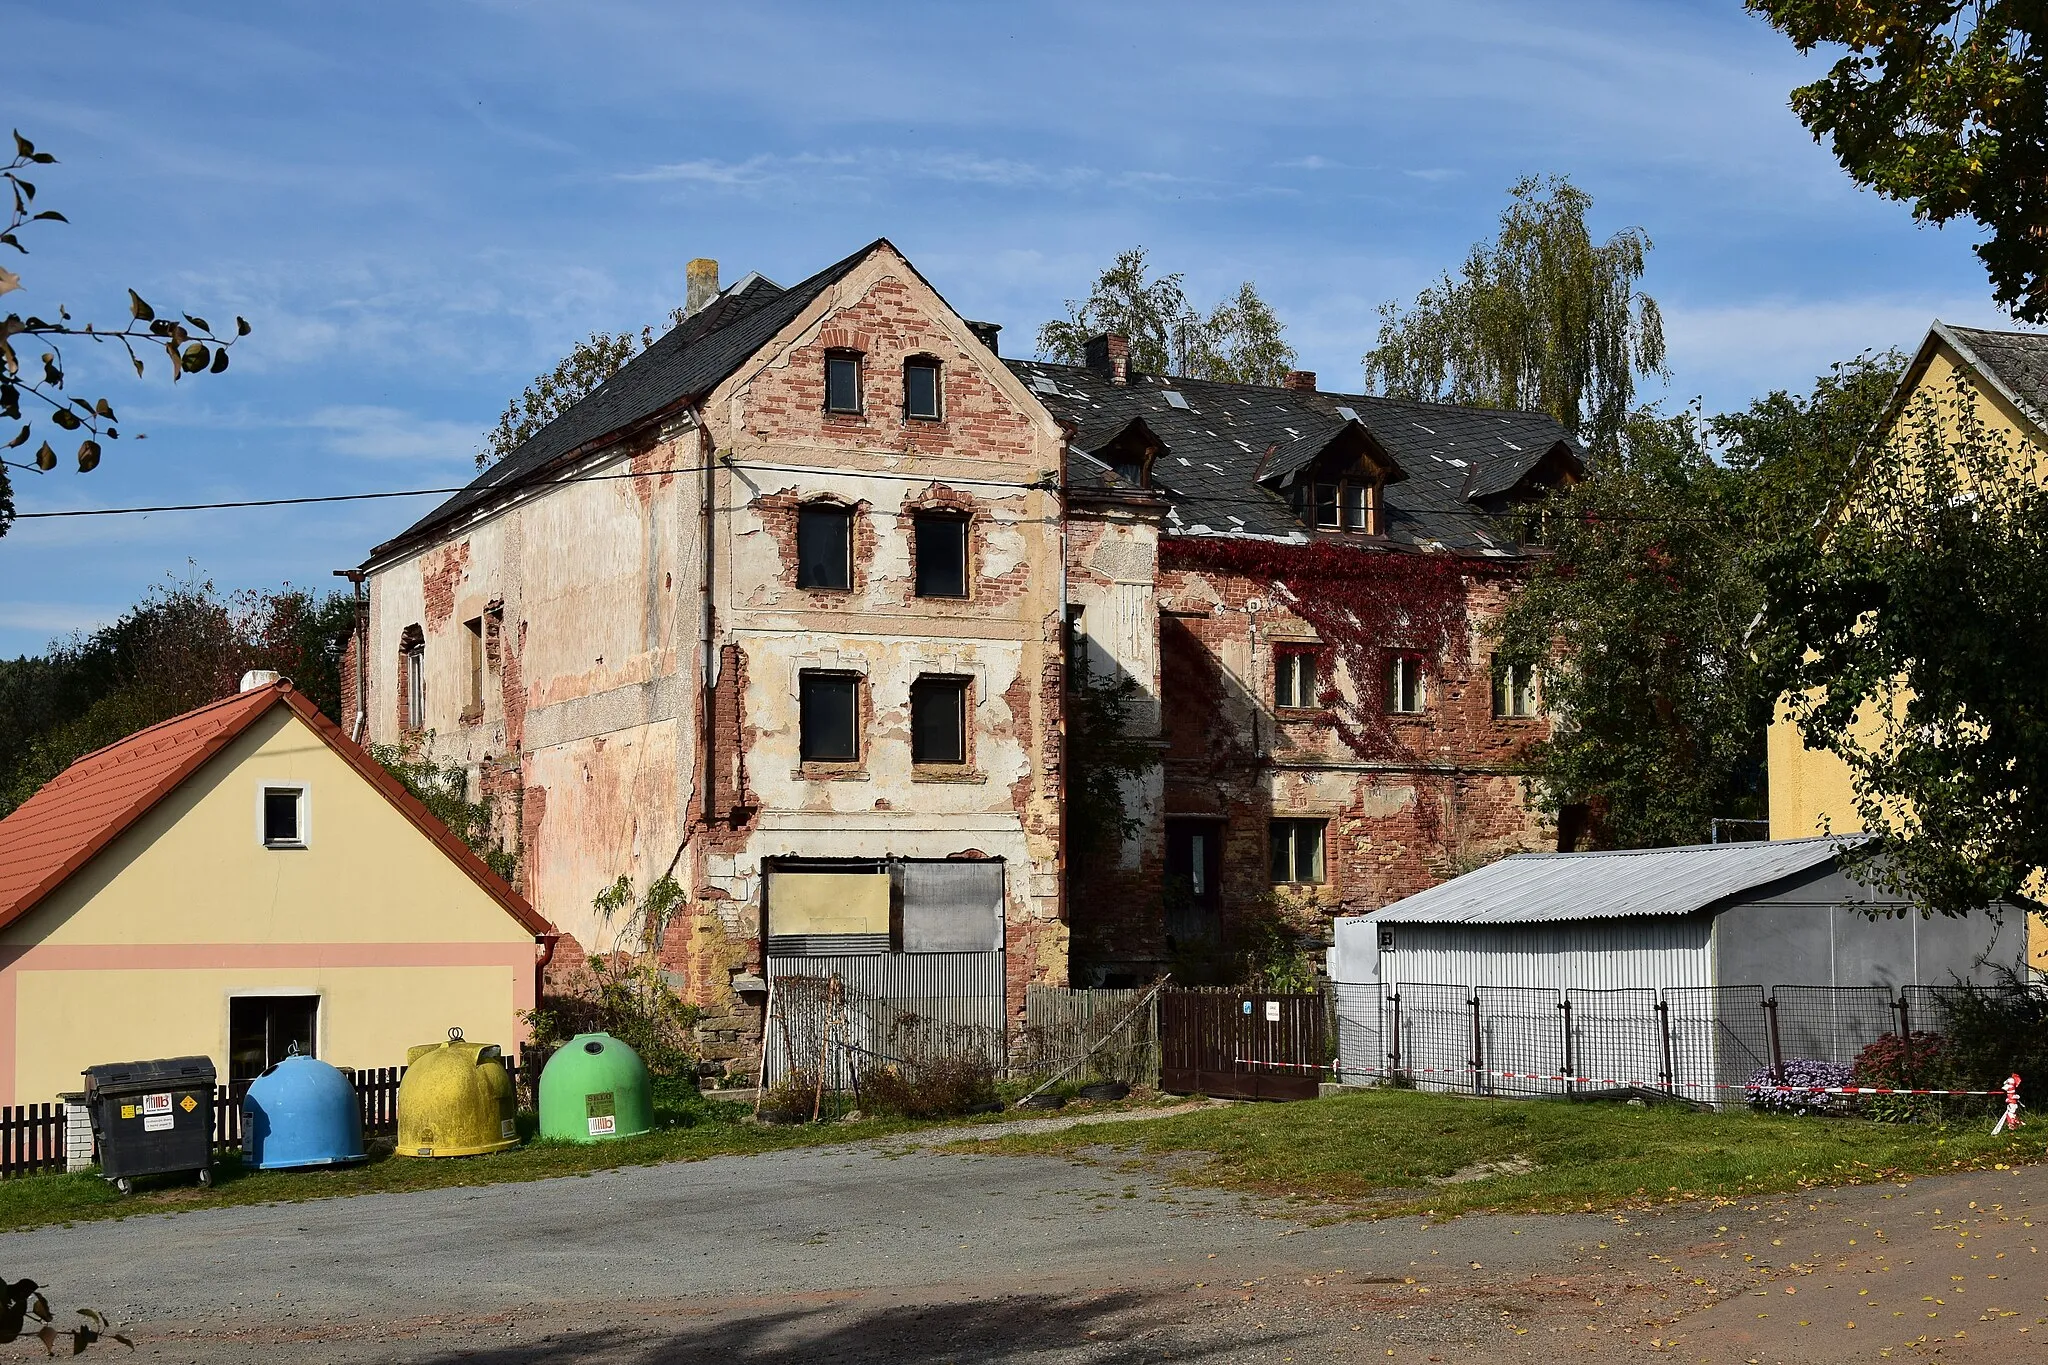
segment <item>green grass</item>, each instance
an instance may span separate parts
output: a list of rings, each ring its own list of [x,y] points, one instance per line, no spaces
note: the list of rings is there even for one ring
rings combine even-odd
[[[1099,1129],[1008,1137],[975,1144],[980,1151],[1070,1155],[1116,1151],[1142,1164],[1162,1164],[1184,1183],[1332,1202],[1375,1216],[1496,1210],[1563,1212],[1707,1198],[1729,1200],[1806,1188],[2037,1162],[2048,1156],[2048,1124],[2030,1125],[2015,1136],[1990,1137],[1990,1118],[1945,1126],[1877,1123],[1858,1119],[1699,1113],[1676,1107],[1642,1108],[1551,1100],[1503,1101],[1387,1089],[1292,1104],[1245,1104]],[[1533,1163],[1533,1170],[1441,1183],[1445,1177],[1510,1158]]]
[[[388,1139],[371,1141],[371,1159],[351,1166],[287,1171],[245,1171],[236,1156],[218,1162],[212,1187],[199,1187],[190,1176],[140,1181],[134,1194],[124,1197],[95,1172],[25,1177],[0,1181],[0,1232],[45,1225],[232,1206],[549,1179],[623,1167],[682,1162],[908,1134],[965,1123],[985,1124],[1049,1117],[1043,1112],[1006,1113],[967,1120],[913,1120],[879,1117],[850,1122],[776,1126],[747,1123],[748,1106],[706,1100],[680,1112],[661,1115],[663,1126],[645,1135],[592,1144],[533,1139],[533,1115],[521,1115],[522,1147],[505,1152],[465,1158],[422,1159],[393,1156]],[[1129,1108],[1161,1100],[1146,1095],[1116,1105],[1084,1106],[1087,1111]]]

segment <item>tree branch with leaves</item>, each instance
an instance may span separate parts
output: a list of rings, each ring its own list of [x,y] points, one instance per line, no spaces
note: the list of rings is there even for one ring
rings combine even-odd
[[[147,373],[146,357],[161,349],[169,362],[173,380],[202,373],[220,374],[228,368],[230,348],[251,330],[246,320],[236,317],[233,336],[219,336],[205,319],[183,312],[177,319],[162,317],[133,288],[128,290],[129,321],[117,329],[78,321],[60,304],[54,320],[12,312],[0,319],[0,418],[21,426],[2,449],[20,450],[36,437],[37,423],[47,423],[68,437],[80,436],[74,457],[81,474],[95,470],[102,457],[101,441],[119,438],[118,416],[108,399],[73,396],[66,389],[65,339],[120,346],[139,377]],[[37,222],[68,222],[60,211],[36,208],[37,186],[23,173],[57,160],[15,131],[13,158],[0,166],[10,202],[0,244],[26,255],[21,232]],[[60,462],[58,452],[45,437],[27,460],[0,458],[0,536],[5,534],[15,515],[9,469],[48,473]],[[0,296],[26,288],[19,273],[0,267]]]
[[[1084,365],[1088,339],[1106,333],[1119,333],[1129,338],[1131,367],[1138,372],[1249,384],[1278,385],[1294,364],[1297,353],[1285,342],[1284,325],[1249,280],[1241,284],[1236,294],[1204,315],[1189,301],[1181,272],[1152,278],[1143,246],[1124,251],[1099,275],[1086,300],[1068,300],[1066,317],[1045,322],[1036,339],[1040,353],[1059,363]]]

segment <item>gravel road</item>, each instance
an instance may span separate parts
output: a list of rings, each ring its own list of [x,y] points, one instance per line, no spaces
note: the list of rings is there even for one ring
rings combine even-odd
[[[1120,1165],[853,1145],[629,1170],[537,1183],[198,1212],[6,1235],[2,1268],[46,1283],[59,1306],[97,1305],[130,1325],[144,1357],[190,1361],[617,1362],[1029,1362],[1040,1365],[1149,1360],[1615,1360],[1668,1351],[1685,1360],[1871,1360],[1939,1350],[1941,1360],[2026,1359],[2048,1341],[2048,1275],[2034,1225],[2048,1209],[2048,1171],[2034,1168],[1846,1190],[1799,1199],[1621,1215],[1473,1216],[1434,1226],[1420,1220],[1336,1221],[1303,1206],[1180,1188]]]

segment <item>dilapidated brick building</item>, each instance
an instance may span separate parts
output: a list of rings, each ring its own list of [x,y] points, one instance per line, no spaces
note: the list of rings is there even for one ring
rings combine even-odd
[[[470,487],[370,554],[352,728],[377,742],[415,745],[469,771],[519,860],[521,890],[567,934],[558,972],[616,940],[592,898],[622,875],[642,887],[670,873],[690,896],[665,950],[722,1047],[741,1052],[776,964],[829,957],[886,989],[989,999],[996,1018],[1019,1011],[1026,984],[1142,977],[1276,884],[1330,909],[1381,905],[1486,856],[1539,838],[1513,774],[1516,748],[1543,726],[1524,679],[1494,677],[1479,628],[1526,560],[1512,513],[1580,470],[1576,448],[1551,419],[1319,393],[1304,374],[1277,389],[1132,374],[1122,337],[1099,338],[1085,367],[1003,360],[993,326],[965,321],[891,244],[881,240],[788,289],[754,274],[718,291],[711,262],[694,263],[687,319]],[[1132,831],[1098,867],[1070,877],[1064,825],[1069,669],[1128,683],[1127,729],[1160,758],[1123,784]]]

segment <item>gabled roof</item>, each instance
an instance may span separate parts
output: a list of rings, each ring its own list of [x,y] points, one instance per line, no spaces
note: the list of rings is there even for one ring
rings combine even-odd
[[[1141,417],[1170,449],[1153,467],[1154,490],[1170,505],[1165,534],[1242,536],[1302,540],[1321,536],[1303,525],[1283,496],[1259,480],[1271,471],[1267,451],[1281,446],[1294,461],[1313,457],[1345,423],[1355,420],[1407,477],[1386,487],[1387,535],[1371,542],[1406,547],[1440,547],[1475,554],[1519,557],[1522,547],[1499,530],[1488,497],[1510,490],[1549,455],[1581,466],[1584,454],[1562,426],[1546,414],[1460,407],[1367,396],[1133,373],[1123,387],[1087,367],[1010,358],[1004,361],[1056,418],[1073,428],[1076,448],[1094,450],[1135,417]],[[1475,471],[1489,475],[1481,489],[1467,486]]]
[[[757,274],[746,277],[664,335],[514,451],[403,532],[371,551],[374,560],[401,549],[466,513],[482,508],[507,492],[535,480],[572,457],[608,446],[640,423],[674,412],[705,396],[800,315],[817,298],[880,247],[895,248],[884,239],[880,239],[786,290]]]
[[[1840,853],[1863,842],[1866,836],[1825,836],[1794,840],[1744,842],[1623,851],[1513,855],[1373,912],[1371,919],[1382,923],[1488,925],[1580,921],[1692,914],[1736,895],[1831,866]]]
[[[1936,320],[1931,333],[1946,340],[1971,367],[2026,416],[2044,435],[2048,435],[2048,333],[1994,331],[1949,325]]]
[[[1385,483],[1394,483],[1408,478],[1406,471],[1372,439],[1369,429],[1357,418],[1336,418],[1297,438],[1277,445],[1259,476],[1261,482],[1280,486],[1334,449],[1344,448],[1355,454],[1359,450],[1370,451],[1375,463],[1386,469]]]
[[[22,917],[275,706],[286,706],[437,845],[524,927],[536,934],[552,934],[555,928],[452,833],[377,762],[287,682],[280,681],[197,708],[80,758],[0,822],[0,928]]]

